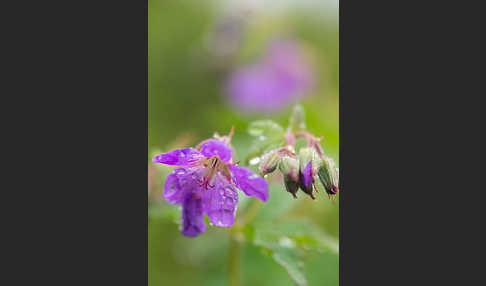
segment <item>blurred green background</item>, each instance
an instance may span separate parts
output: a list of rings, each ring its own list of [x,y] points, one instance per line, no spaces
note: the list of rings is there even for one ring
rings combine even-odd
[[[149,159],[149,205],[148,278],[150,286],[169,285],[228,285],[228,257],[229,247],[228,230],[210,226],[205,233],[196,238],[186,238],[178,230],[179,208],[161,200],[162,186],[166,176],[173,168],[151,163],[152,156],[177,148],[194,146],[214,133],[227,134],[234,124],[236,132],[232,142],[236,150],[235,159],[244,162],[251,139],[247,133],[248,123],[258,119],[272,119],[286,128],[291,106],[273,114],[246,114],[229,105],[223,93],[223,85],[229,73],[240,65],[250,63],[261,55],[268,40],[275,36],[290,35],[297,39],[308,49],[316,70],[317,88],[312,94],[301,101],[306,111],[307,129],[317,136],[325,136],[321,143],[325,152],[339,164],[338,36],[337,1],[284,1],[278,5],[273,2],[239,1],[149,0],[149,44],[148,49],[149,85],[148,96]],[[255,222],[269,225],[301,219],[316,225],[332,241],[337,242],[339,234],[339,195],[333,205],[324,192],[318,193],[315,202],[300,192],[298,200],[294,200],[286,191],[277,174],[268,178],[271,188],[269,201],[262,206]],[[284,268],[276,263],[259,248],[249,243],[244,243],[241,261],[242,285],[295,285]],[[304,270],[309,285],[338,285],[339,264],[337,252],[325,251],[306,251]],[[219,27],[227,18],[236,24],[221,34]],[[239,213],[251,199],[240,194]],[[236,41],[234,48],[219,48],[218,43]]]

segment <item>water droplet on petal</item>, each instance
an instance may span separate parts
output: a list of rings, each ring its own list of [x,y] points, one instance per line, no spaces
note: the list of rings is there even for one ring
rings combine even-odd
[[[225,202],[226,206],[231,207],[231,206],[233,203],[233,199],[229,198],[231,197],[226,197]]]

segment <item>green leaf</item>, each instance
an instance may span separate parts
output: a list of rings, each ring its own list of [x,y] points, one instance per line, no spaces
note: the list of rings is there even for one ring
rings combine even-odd
[[[270,150],[278,148],[284,146],[285,142],[285,133],[282,127],[276,123],[270,120],[261,120],[250,123],[248,130],[249,134],[255,137],[251,145],[248,158],[248,161],[253,158],[260,156],[264,153]]]
[[[253,241],[256,246],[258,246],[278,264],[285,268],[293,281],[300,286],[307,286],[307,280],[305,276],[305,272],[303,258],[303,253],[300,249],[296,248],[294,243],[288,237],[282,237],[276,241],[274,237],[262,235],[262,233],[255,232],[255,237]]]
[[[249,134],[253,136],[266,136],[271,137],[276,135],[283,134],[284,130],[283,129],[280,125],[275,122],[271,120],[261,120],[250,123],[248,130]]]
[[[283,181],[279,181],[277,184],[272,182],[269,184],[270,198],[259,211],[254,221],[261,222],[265,222],[269,223],[273,220],[283,216],[288,213],[290,209],[296,205],[298,201],[294,199],[290,193],[286,191]]]
[[[284,267],[294,282],[298,285],[307,285],[304,268],[304,262],[305,254],[311,251],[322,252],[326,252],[338,255],[339,251],[338,240],[330,236],[311,222],[307,220],[288,220],[283,223],[274,223],[256,224],[246,227],[244,233],[248,240],[258,247],[262,249],[264,253],[272,257],[275,262]]]
[[[284,234],[293,240],[300,248],[311,251],[329,252],[339,256],[339,243],[337,239],[329,235],[323,230],[307,219],[294,219],[292,220],[288,220],[283,223],[275,224],[269,231],[275,234]]]

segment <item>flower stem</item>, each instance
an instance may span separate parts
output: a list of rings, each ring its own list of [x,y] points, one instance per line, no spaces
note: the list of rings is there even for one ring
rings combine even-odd
[[[230,239],[230,243],[229,264],[229,285],[232,286],[239,286],[240,284],[240,265],[241,247],[240,242],[232,235]]]
[[[229,286],[239,286],[240,284],[241,268],[240,264],[241,256],[241,247],[244,240],[242,232],[247,224],[252,222],[256,216],[261,205],[261,202],[257,199],[254,198],[250,205],[245,209],[245,213],[240,218],[231,229],[230,234],[230,247],[228,268],[229,272]]]

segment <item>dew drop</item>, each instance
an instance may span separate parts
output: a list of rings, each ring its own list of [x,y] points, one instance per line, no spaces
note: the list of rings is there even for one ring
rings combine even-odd
[[[249,162],[250,165],[254,165],[259,163],[260,161],[260,157],[256,157],[256,158],[251,159]]]
[[[287,237],[283,236],[285,237],[280,238],[279,242],[280,246],[288,248],[294,248],[295,246],[295,242],[291,239]]]

